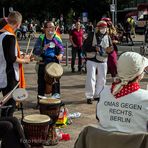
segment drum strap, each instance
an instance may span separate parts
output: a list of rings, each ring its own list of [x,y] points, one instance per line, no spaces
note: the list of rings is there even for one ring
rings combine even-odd
[[[53,78],[54,80],[53,84],[58,83],[57,79],[55,78]]]

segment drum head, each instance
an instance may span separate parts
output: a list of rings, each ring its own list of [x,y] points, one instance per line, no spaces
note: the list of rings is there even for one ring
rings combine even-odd
[[[14,100],[17,101],[21,102],[22,101],[23,101],[28,98],[28,94],[26,90],[27,89],[21,88],[17,88],[13,93],[12,95]]]
[[[56,78],[61,77],[63,73],[63,69],[61,65],[57,63],[53,62],[48,64],[47,64],[45,68],[47,74],[52,77]]]
[[[41,104],[60,104],[61,102],[61,100],[57,99],[48,98],[46,99],[40,99],[39,102]]]
[[[46,115],[36,114],[31,114],[33,115],[28,115],[24,117],[23,121],[27,123],[42,123],[49,122],[50,121],[50,117]]]

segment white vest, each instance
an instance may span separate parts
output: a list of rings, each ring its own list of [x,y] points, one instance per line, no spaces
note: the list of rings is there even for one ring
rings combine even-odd
[[[8,32],[5,32],[1,34],[0,37],[0,44],[1,42],[0,47],[0,88],[5,88],[7,85],[7,81],[6,66],[6,61],[4,55],[2,44],[3,40],[6,35],[14,35]],[[13,66],[15,73],[15,77],[18,82],[19,80],[19,67],[18,63],[15,62],[13,65]],[[15,56],[18,56],[17,46],[16,48],[15,46]]]
[[[104,90],[101,92],[100,97],[100,101],[97,105],[97,116],[99,119],[99,128],[104,130],[111,131],[118,131],[130,133],[140,133],[147,132],[148,114],[148,90],[139,89],[139,90],[127,95],[117,99],[110,93],[110,89],[112,89],[108,86],[105,86]]]

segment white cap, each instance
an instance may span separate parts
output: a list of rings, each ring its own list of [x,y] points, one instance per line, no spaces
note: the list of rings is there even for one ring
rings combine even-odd
[[[117,64],[117,68],[118,76],[121,81],[121,83],[117,84],[114,90],[113,89],[113,94],[117,94],[121,89],[123,85],[127,85],[129,81],[131,81],[135,78],[141,74],[148,65],[148,59],[142,56],[138,53],[134,52],[126,52],[122,54],[121,55],[118,60]]]

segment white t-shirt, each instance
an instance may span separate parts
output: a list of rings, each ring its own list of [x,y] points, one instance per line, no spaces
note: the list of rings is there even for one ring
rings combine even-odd
[[[100,95],[100,101],[97,105],[97,116],[99,119],[99,128],[104,130],[111,131],[117,131],[131,133],[142,133],[147,132],[148,114],[148,90],[140,89],[139,90],[132,93],[116,99],[111,93],[110,91],[111,87],[106,85]]]

